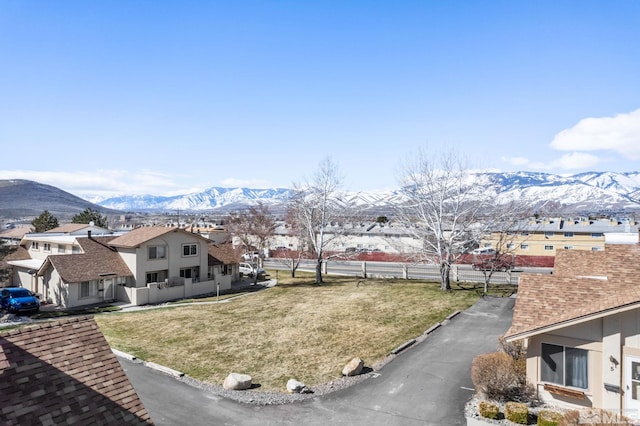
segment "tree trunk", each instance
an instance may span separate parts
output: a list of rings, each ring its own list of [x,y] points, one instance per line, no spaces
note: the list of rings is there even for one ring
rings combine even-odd
[[[448,262],[443,262],[440,267],[441,281],[441,290],[446,291],[451,290],[450,279],[450,270],[451,268]]]
[[[315,276],[315,281],[317,284],[321,284],[323,283],[322,274],[322,259],[318,259],[318,261],[316,265],[315,272],[316,278]]]

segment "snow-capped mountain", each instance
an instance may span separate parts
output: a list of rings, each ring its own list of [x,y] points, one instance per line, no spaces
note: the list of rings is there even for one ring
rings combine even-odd
[[[106,199],[98,203],[100,206],[127,211],[164,210],[207,210],[238,205],[254,204],[260,201],[266,204],[277,204],[282,203],[290,197],[292,190],[283,188],[269,189],[229,188],[213,187],[201,192],[168,197],[163,196],[143,195],[124,196]]]
[[[619,173],[611,172],[590,172],[567,176],[543,173],[525,172],[474,172],[473,176],[476,184],[495,192],[496,202],[505,203],[514,200],[520,200],[537,207],[546,205],[567,211],[585,212],[640,210],[640,172]],[[172,210],[200,211],[224,208],[234,208],[262,202],[274,206],[283,204],[292,194],[292,190],[285,188],[263,189],[213,187],[202,192],[170,197],[146,195],[142,196],[125,196],[103,200],[97,204],[107,208],[128,211]],[[398,191],[346,193],[343,200],[363,207],[384,208],[399,203],[402,194]]]

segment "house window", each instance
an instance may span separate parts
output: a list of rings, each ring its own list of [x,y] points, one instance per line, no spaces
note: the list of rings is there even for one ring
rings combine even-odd
[[[570,245],[566,245],[565,244],[564,249],[569,250],[573,250],[574,246]]]
[[[164,282],[168,277],[168,273],[167,269],[162,271],[158,271],[148,272],[146,274],[146,283],[157,283]]]
[[[520,234],[522,236],[529,236],[529,231],[521,231]]]
[[[43,250],[46,252],[50,252],[51,250],[51,244],[49,243],[43,243]]]
[[[80,248],[81,247],[73,245],[75,246],[72,246],[72,252],[73,254],[77,254],[81,252]]]
[[[552,245],[545,245],[544,248],[545,251],[552,251],[554,250],[554,246]]]
[[[35,241],[36,242],[32,242],[32,249],[35,250],[39,250],[39,242]]]
[[[62,244],[59,244],[57,248],[58,253],[63,254],[64,254],[66,250],[66,246]]]
[[[574,233],[572,232],[564,232],[564,237],[567,238],[572,238],[574,237]]]
[[[166,245],[159,245],[157,246],[149,246],[148,249],[148,257],[150,260],[155,259],[165,259],[166,257]]]
[[[80,298],[96,297],[97,293],[97,281],[93,280],[94,281],[89,281],[81,282],[80,285]]]
[[[183,256],[194,256],[198,254],[197,249],[198,245],[196,244],[185,244],[181,247],[183,247]]]
[[[599,251],[603,249],[600,247],[593,247],[592,246],[591,251]]]
[[[594,238],[601,238],[603,237],[603,233],[599,232],[595,233],[591,233],[591,237]]]
[[[588,389],[588,350],[581,349],[542,343],[541,372],[541,379],[544,381],[565,386],[574,387],[584,389]]]
[[[515,244],[513,243],[508,243],[507,242],[506,247],[508,250],[512,250],[515,249]]]
[[[181,268],[180,271],[180,277],[185,278],[191,278],[194,282],[198,282],[199,278],[199,268],[197,265],[196,267],[186,268]]]
[[[520,247],[521,250],[527,250],[529,249],[529,245],[527,244],[521,244]]]
[[[548,231],[544,233],[544,237],[546,238],[550,238],[554,237],[554,232],[550,232]]]

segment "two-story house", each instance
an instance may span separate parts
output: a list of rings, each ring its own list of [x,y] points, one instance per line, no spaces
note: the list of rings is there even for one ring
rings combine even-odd
[[[25,235],[18,251],[6,262],[13,268],[12,285],[25,287],[40,295],[48,302],[65,307],[74,307],[116,301],[139,305],[191,297],[230,289],[234,275],[233,267],[225,268],[225,263],[209,253],[210,240],[182,229],[165,227],[143,227],[122,233],[115,233],[90,225],[62,227],[45,233]]]

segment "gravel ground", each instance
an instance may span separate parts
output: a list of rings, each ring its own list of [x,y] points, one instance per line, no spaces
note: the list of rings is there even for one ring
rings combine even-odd
[[[368,368],[365,365],[365,372],[356,376],[345,376],[320,385],[308,387],[308,392],[304,393],[288,393],[285,389],[281,392],[271,391],[247,390],[230,390],[224,389],[222,385],[218,385],[200,381],[187,376],[177,379],[183,382],[222,397],[246,404],[265,405],[276,405],[297,402],[328,394],[352,386],[378,374],[377,371],[394,358],[394,354],[386,358],[372,367]]]

